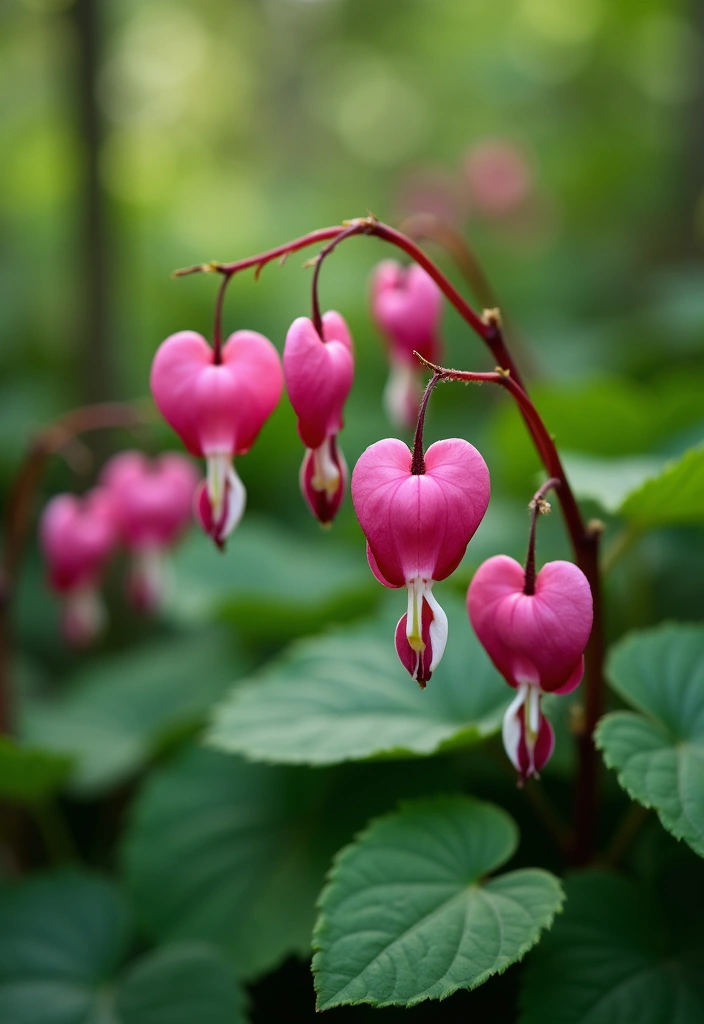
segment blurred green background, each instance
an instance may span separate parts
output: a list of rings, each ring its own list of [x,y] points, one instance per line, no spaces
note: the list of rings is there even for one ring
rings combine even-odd
[[[606,522],[608,637],[667,618],[703,618],[704,538],[697,505],[655,516],[644,526],[620,509],[619,495],[704,438],[704,3],[652,0],[0,0],[0,483],[4,496],[34,432],[54,417],[87,401],[145,398],[152,355],[165,336],[188,327],[210,335],[217,281],[210,275],[171,279],[173,269],[213,259],[231,261],[369,210],[394,225],[418,211],[439,214],[470,239],[494,284],[521,367],[569,465],[588,511]],[[286,397],[238,469],[248,491],[248,512],[222,559],[195,529],[176,557],[174,593],[163,616],[152,624],[124,606],[120,562],[107,578],[111,629],[90,655],[68,654],[57,631],[57,602],[47,591],[34,543],[22,569],[16,614],[19,737],[75,758],[61,798],[84,861],[113,871],[127,807],[148,766],[165,764],[201,728],[230,687],[289,641],[381,607],[389,622],[404,609],[401,594],[386,594],[367,570],[361,533],[347,499],[331,532],[320,531],[298,493],[298,470],[303,451]],[[456,575],[436,589],[442,604],[462,591],[479,560],[502,551],[523,559],[528,533],[527,505],[540,473],[520,419],[502,392],[450,385],[436,390],[431,403],[425,440],[459,434],[480,447],[492,472],[491,508]],[[358,370],[340,442],[351,468],[364,447],[392,432],[380,407],[387,359],[368,312],[368,275],[376,261],[396,254],[374,238],[348,241],[327,260],[321,275],[321,306],[341,310],[353,330]],[[290,321],[309,312],[311,271],[300,266],[312,250],[232,281],[225,309],[225,331],[249,327],[266,333],[281,350]],[[53,493],[90,487],[104,455],[120,446],[179,447],[176,436],[156,420],[153,427],[86,439],[96,458],[83,474],[55,458],[40,486],[35,509]],[[359,822],[426,786],[403,764],[399,776],[377,765],[349,771],[348,790],[369,799]],[[447,365],[492,370],[491,357],[449,307],[443,321]],[[572,744],[555,708],[559,747],[545,778],[569,811]],[[539,525],[538,560],[569,552],[558,514]],[[493,775],[471,762],[472,792],[495,797]],[[267,960],[306,946],[311,922],[304,913],[297,936]],[[466,294],[467,286],[446,254],[429,242],[428,249]],[[42,841],[30,834],[24,866],[45,866]],[[350,836],[335,834],[309,887],[317,893],[331,852]],[[217,778],[240,771],[241,761],[218,753]],[[525,813],[511,779],[504,800],[518,816]],[[306,967],[300,991],[311,1001]],[[455,764],[438,757],[433,773]],[[457,653],[469,635],[451,637]]]
[[[437,212],[470,237],[498,292],[510,332],[558,442],[569,451],[602,458],[676,454],[702,436],[704,297],[700,256],[704,227],[704,5],[695,3],[564,0],[209,0],[190,2],[86,0],[6,0],[0,13],[2,122],[0,316],[1,327],[0,466],[7,482],[33,430],[59,413],[85,401],[146,396],[152,354],[165,335],[189,327],[210,334],[216,282],[211,276],[171,279],[173,268],[214,259],[233,260],[368,210],[395,224],[414,211]],[[493,514],[473,561],[503,548],[519,555],[525,544],[523,512],[538,468],[514,409],[489,389],[444,388],[432,401],[428,439],[459,433],[482,447],[493,473]],[[376,260],[395,254],[376,240],[353,239],[334,254],[322,272],[322,307],[336,307],[348,318],[356,339],[358,371],[341,443],[351,466],[364,446],[390,432],[380,409],[386,358],[368,313],[367,277]],[[253,451],[238,466],[249,492],[249,513],[264,512],[308,535],[320,557],[346,540],[359,555],[362,539],[347,501],[331,539],[321,536],[298,495],[297,472],[302,451],[285,398]],[[310,270],[300,269],[305,253],[266,268],[257,284],[250,272],[236,278],[227,296],[225,327],[261,329],[281,348],[290,320],[309,310]],[[444,319],[448,364],[491,369],[491,359],[449,308]],[[46,480],[45,493],[89,485],[57,463]],[[503,205],[481,196],[503,172],[516,186]],[[164,426],[135,438],[153,450],[178,442]],[[559,522],[544,526],[544,552],[564,550]],[[510,169],[485,162],[498,142]],[[429,247],[455,280],[464,286],[445,254]]]

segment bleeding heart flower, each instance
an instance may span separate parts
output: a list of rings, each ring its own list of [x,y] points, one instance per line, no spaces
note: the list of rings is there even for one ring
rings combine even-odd
[[[401,661],[423,689],[442,656],[447,638],[447,618],[432,593],[433,584],[448,577],[457,567],[487,508],[490,490],[488,469],[480,453],[462,438],[438,441],[429,448],[417,473],[412,471],[413,455],[401,440],[385,439],[374,444],[363,453],[355,467],[352,478],[352,497],[356,513],[367,540],[367,555],[372,572],[384,586],[395,588],[406,585],[408,592],[408,612],[401,618],[396,631],[396,647]]]
[[[40,545],[47,563],[49,584],[61,596],[63,605],[61,619],[62,632],[67,641],[76,646],[85,646],[97,637],[104,625],[105,611],[97,588],[105,563],[116,546],[118,534],[111,497],[104,489],[94,489],[82,497],[66,494],[57,495],[47,505],[40,520],[39,535]]]
[[[547,563],[536,576],[531,592],[526,592],[526,575],[522,566],[511,557],[500,555],[487,560],[477,571],[469,587],[467,598],[468,613],[475,632],[501,674],[518,693],[508,710],[504,722],[504,743],[509,756],[523,778],[536,774],[549,758],[553,744],[551,727],[540,711],[541,693],[565,694],[574,690],[581,680],[584,670],[584,652],[591,630],[593,618],[592,595],[587,579],[577,566],[564,560]]]
[[[338,511],[346,487],[347,469],[344,458],[337,444],[337,436],[343,425],[343,406],[352,385],[354,370],[351,337],[343,316],[330,310],[322,318],[323,338],[319,336],[311,320],[304,317],[296,319],[287,334],[283,358],[284,375],[290,400],[298,419],[298,432],[307,449],[300,473],[300,484],[303,495],[313,514],[324,524],[330,523]]]
[[[166,551],[175,544],[191,519],[197,475],[191,460],[177,453],[166,453],[151,461],[139,451],[127,451],[114,456],[105,466],[101,474],[101,483],[112,496],[114,513],[122,541],[130,552],[132,562],[127,581],[127,593],[132,603],[141,610],[152,612],[162,604],[168,585],[168,570]]]
[[[244,511],[246,492],[232,465],[232,456],[244,454],[250,449],[266,420],[278,403],[283,386],[281,364],[275,347],[262,335],[252,331],[243,330],[234,333],[223,346],[219,361],[204,338],[195,332],[184,331],[168,337],[158,349],[152,365],[151,386],[155,401],[167,421],[179,435],[191,454],[205,457],[207,464],[207,480],[195,505],[202,526],[220,546],[239,521]]]
[[[374,321],[389,345],[391,370],[384,396],[385,409],[391,421],[400,426],[409,427],[414,425],[421,395],[421,371],[413,351],[436,363],[440,356],[439,328],[442,309],[442,293],[430,276],[416,263],[407,268],[392,260],[385,260],[376,267],[371,276],[371,310]]]

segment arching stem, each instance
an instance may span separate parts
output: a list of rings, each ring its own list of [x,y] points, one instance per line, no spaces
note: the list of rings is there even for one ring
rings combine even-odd
[[[311,260],[303,265],[314,265],[314,270],[312,282],[312,322],[319,336],[323,341],[323,328],[321,311],[319,299],[319,277],[322,264],[325,258],[345,239],[359,233],[356,226],[352,226],[344,230],[334,238]]]

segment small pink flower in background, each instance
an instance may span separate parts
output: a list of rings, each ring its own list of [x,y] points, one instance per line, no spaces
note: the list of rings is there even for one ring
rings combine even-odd
[[[246,501],[246,491],[232,464],[233,456],[244,454],[250,449],[265,422],[277,405],[284,386],[279,356],[271,342],[259,333],[244,330],[233,333],[223,346],[220,361],[216,363],[214,351],[202,336],[192,331],[179,332],[166,339],[158,349],[153,362],[150,383],[155,401],[165,419],[179,435],[190,453],[206,459],[207,477],[196,498],[196,513],[204,529],[220,547],[242,517]]]
[[[464,163],[464,175],[472,209],[489,218],[502,218],[518,212],[529,202],[535,191],[535,181],[532,163],[526,151],[516,142],[500,139],[486,139],[475,144],[467,153]]]
[[[455,225],[462,222],[466,214],[467,200],[458,175],[441,167],[421,167],[411,171],[400,181],[395,199],[395,207],[398,219],[416,216],[430,216],[444,224]]]
[[[136,608],[150,612],[162,605],[167,587],[167,572],[166,551],[175,544],[191,520],[195,490],[198,480],[196,469],[189,459],[177,453],[166,453],[152,460],[137,451],[125,451],[111,458],[101,472],[101,483],[112,498],[114,514],[121,540],[131,554],[132,563],[127,582],[127,594]]]
[[[300,482],[302,493],[313,514],[324,524],[329,524],[336,515],[345,492],[347,480],[347,466],[337,443],[337,436],[343,425],[343,406],[353,383],[354,367],[351,337],[343,316],[330,310],[322,316],[323,338],[319,336],[311,320],[302,316],[295,320],[288,332],[283,355],[284,376],[290,400],[298,419],[298,432],[307,449],[301,469]]]
[[[388,343],[391,370],[384,396],[385,407],[390,420],[397,426],[411,427],[415,424],[421,393],[421,370],[414,352],[435,363],[439,360],[441,350],[439,332],[442,309],[442,293],[430,276],[417,264],[406,268],[394,260],[386,260],[377,265],[371,276],[371,311],[374,322]]]
[[[539,705],[543,693],[567,694],[578,686],[584,671],[584,652],[591,630],[593,618],[592,595],[587,579],[577,565],[564,561],[547,562],[535,578],[534,593],[525,593],[526,577],[523,567],[512,558],[501,554],[484,562],[477,571],[468,589],[467,604],[470,621],[481,643],[507,682],[518,691],[504,718],[503,737],[507,753],[523,780],[537,774],[549,759],[554,745],[554,734]]]
[[[40,545],[46,561],[50,586],[62,598],[61,628],[66,641],[77,647],[86,646],[98,636],[104,626],[105,612],[98,590],[103,568],[118,541],[118,533],[111,499],[104,489],[97,488],[80,497],[67,494],[56,495],[47,505],[41,517],[39,532]]]
[[[391,588],[408,587],[408,609],[396,628],[396,647],[400,660],[423,689],[441,659],[447,639],[447,617],[432,593],[433,584],[448,577],[457,567],[488,506],[490,490],[488,469],[480,453],[463,439],[448,439],[433,443],[424,456],[424,472],[412,473],[412,453],[401,440],[384,439],[367,448],[356,464],[352,477],[352,497],[356,513],[367,540],[367,555],[372,572],[383,585]]]

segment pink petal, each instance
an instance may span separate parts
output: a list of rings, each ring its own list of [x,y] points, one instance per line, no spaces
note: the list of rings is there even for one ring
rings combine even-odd
[[[214,365],[212,349],[202,337],[192,332],[182,332],[166,339],[157,352],[152,366],[151,385],[155,401],[166,419],[179,435],[190,452],[197,456],[217,453],[244,454],[249,450],[266,420],[278,403],[283,386],[283,377],[278,353],[269,340],[257,332],[243,330],[233,333],[223,347],[221,364]]]
[[[39,530],[40,544],[46,560],[50,583],[55,590],[64,592],[91,585],[97,580],[107,559],[115,547],[117,540],[117,529],[111,497],[104,489],[94,489],[81,498],[68,494],[58,495],[49,502],[42,515]]]
[[[498,669],[512,686],[531,681],[546,691],[574,689],[581,677],[583,652],[590,634],[593,616],[591,592],[586,578],[579,568],[571,563],[562,561],[547,563],[537,576],[534,595],[523,594],[524,570],[515,560],[502,555],[490,559],[478,569],[468,591],[467,604],[470,619],[477,635]]]
[[[339,433],[343,424],[343,407],[352,385],[354,369],[350,335],[344,320],[338,313],[331,311],[323,316],[323,342],[310,319],[302,317],[295,320],[288,332],[284,350],[283,362],[286,385],[291,403],[298,418],[298,431],[303,442],[310,450],[320,447],[328,436]]]
[[[411,452],[402,441],[387,438],[369,447],[359,459],[352,476],[352,496],[355,510],[381,576],[397,587],[415,577],[442,580],[452,573],[462,559],[467,545],[485,513],[489,498],[489,476],[487,467],[478,451],[463,439],[450,439],[437,442],[425,453],[426,474],[411,475]]]
[[[176,453],[167,453],[151,461],[139,452],[127,451],[114,456],[101,471],[101,482],[111,493],[116,516],[124,543],[134,549],[171,546],[191,520],[192,501],[198,477],[194,465],[188,458]]]
[[[427,359],[436,360],[439,354],[438,334],[442,309],[442,294],[433,280],[417,263],[405,268],[391,259],[378,264],[371,277],[371,298],[372,316],[389,344],[396,359],[417,364],[412,351],[417,351]]]
[[[307,449],[302,465],[299,479],[301,490],[305,500],[314,516],[324,525],[330,524],[335,517],[343,500],[347,485],[348,475],[347,465],[334,435],[328,441],[324,442],[329,447],[331,459],[337,468],[338,472],[338,482],[334,492],[324,488],[317,488],[312,485],[315,475],[315,459],[313,450]]]

